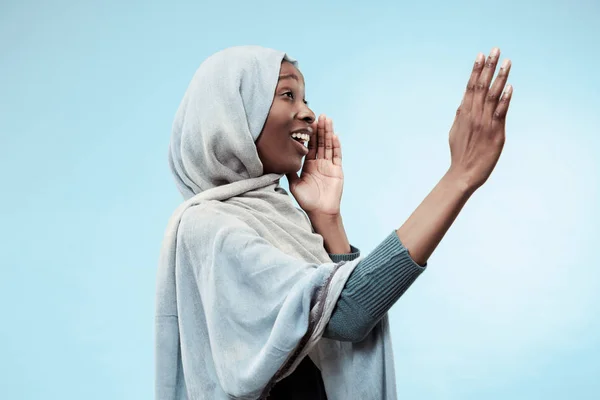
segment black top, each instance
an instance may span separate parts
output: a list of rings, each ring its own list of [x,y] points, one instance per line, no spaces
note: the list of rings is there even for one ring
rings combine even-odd
[[[282,380],[275,385],[270,392],[267,400],[327,400],[324,385],[320,371],[308,356],[306,356],[292,374]]]

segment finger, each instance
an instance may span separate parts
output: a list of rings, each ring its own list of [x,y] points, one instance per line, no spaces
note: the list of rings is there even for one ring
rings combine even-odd
[[[473,97],[476,84],[482,71],[485,59],[483,53],[478,53],[472,71],[471,75],[467,84],[466,90],[461,104],[460,109],[465,110],[470,110],[472,106]]]
[[[319,120],[317,132],[317,159],[321,159],[325,157],[325,132],[326,118],[324,115],[319,118]]]
[[[325,129],[325,159],[328,160],[332,160],[333,152],[333,123],[331,118],[327,118],[326,120]]]
[[[512,85],[507,85],[501,98],[500,99],[498,104],[493,114],[493,123],[499,123],[504,124],[512,97],[513,89]]]
[[[305,158],[305,159],[309,160],[313,160],[316,158],[317,146],[316,141],[317,143],[317,134],[320,118],[314,122],[314,123],[312,127],[313,130],[309,139],[308,146],[307,146],[309,151]]]
[[[334,165],[341,166],[342,164],[342,158],[341,143],[337,134],[333,134],[333,161]]]
[[[474,91],[473,101],[471,110],[480,113],[483,111],[484,102],[490,86],[491,81],[495,72],[498,59],[501,51],[496,47],[492,49],[492,50],[485,63],[485,65],[477,81]]]
[[[496,78],[486,97],[485,102],[483,116],[483,121],[490,121],[494,112],[497,107],[503,90],[504,90],[508,77],[510,71],[511,63],[510,59],[505,59]]]

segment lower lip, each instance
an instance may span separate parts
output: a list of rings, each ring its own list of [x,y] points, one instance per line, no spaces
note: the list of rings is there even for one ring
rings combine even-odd
[[[295,144],[298,148],[298,149],[303,155],[307,155],[308,153],[308,148],[301,143],[297,141],[292,138],[291,139]]]

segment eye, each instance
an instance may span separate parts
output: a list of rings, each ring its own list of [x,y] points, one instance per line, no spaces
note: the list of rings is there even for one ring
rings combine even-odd
[[[295,99],[295,95],[294,95],[293,91],[287,91],[283,93],[282,94],[282,95],[287,97],[293,100]],[[305,99],[303,99],[302,102],[306,105],[308,105],[308,101]]]

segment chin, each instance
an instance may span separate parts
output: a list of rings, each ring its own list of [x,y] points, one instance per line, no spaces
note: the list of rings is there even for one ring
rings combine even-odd
[[[292,167],[291,165],[290,171],[295,172],[297,172],[301,170],[302,166],[302,162],[303,158],[300,158],[299,161],[294,163]]]
[[[282,163],[282,168],[278,169],[278,173],[284,175],[292,173],[296,173],[300,171],[302,167],[302,160],[298,161],[300,162],[293,162],[291,163],[289,162],[285,164]]]

